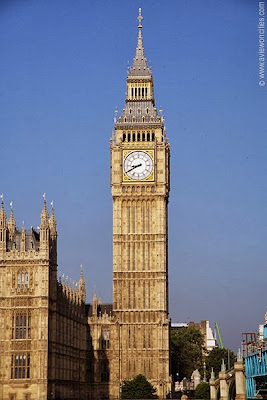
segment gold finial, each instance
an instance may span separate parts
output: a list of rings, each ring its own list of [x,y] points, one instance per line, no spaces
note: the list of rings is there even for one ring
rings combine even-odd
[[[137,18],[137,19],[139,23],[138,27],[142,28],[140,27],[142,27],[142,22],[143,18],[141,14],[141,10],[142,11],[140,7],[139,10],[139,14]]]
[[[160,114],[161,115],[163,111],[162,107],[161,106],[159,110]]]
[[[139,22],[138,25],[138,46],[140,47],[142,43],[141,44],[142,40],[142,22],[143,18],[141,14],[141,8],[139,8],[139,14],[137,18],[138,22]]]

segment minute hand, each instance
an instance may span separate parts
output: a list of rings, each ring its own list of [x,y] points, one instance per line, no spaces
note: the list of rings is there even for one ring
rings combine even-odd
[[[142,166],[142,164],[137,164],[139,165],[136,165],[131,168],[127,171],[125,172],[127,173],[138,167]]]

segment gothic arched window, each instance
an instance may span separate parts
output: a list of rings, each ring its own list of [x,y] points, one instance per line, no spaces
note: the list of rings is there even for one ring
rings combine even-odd
[[[29,287],[28,274],[28,272],[26,271],[19,271],[17,277],[17,288],[20,289],[24,289]]]

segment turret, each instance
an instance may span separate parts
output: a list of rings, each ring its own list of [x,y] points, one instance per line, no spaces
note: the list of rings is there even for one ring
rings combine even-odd
[[[3,195],[0,196],[2,200],[1,199],[0,217],[0,251],[6,251],[6,239],[7,233],[6,218],[6,214],[4,208]]]
[[[40,231],[40,250],[49,250],[49,215],[46,206],[46,202],[45,193],[43,196],[44,200],[43,207],[40,217],[41,218]]]

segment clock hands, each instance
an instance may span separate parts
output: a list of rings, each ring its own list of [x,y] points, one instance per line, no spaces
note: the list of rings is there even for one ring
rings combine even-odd
[[[142,166],[142,164],[137,164],[139,165],[136,165],[131,168],[127,171],[125,172],[127,173],[138,167]]]

